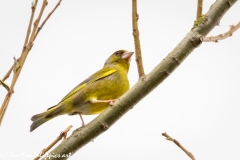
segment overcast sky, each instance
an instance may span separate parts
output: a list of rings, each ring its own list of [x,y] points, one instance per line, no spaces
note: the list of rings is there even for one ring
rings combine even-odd
[[[204,43],[198,48],[159,86],[125,115],[107,131],[78,151],[71,159],[90,159],[119,160],[123,159],[182,160],[189,159],[185,153],[172,143],[160,135],[165,132],[180,141],[198,160],[215,159],[219,160],[234,159],[240,159],[239,151],[240,135],[239,125],[240,121],[240,71],[240,29],[233,36],[218,43]],[[0,129],[0,159],[21,159],[26,160],[31,159],[51,142],[69,125],[74,125],[69,134],[82,125],[79,116],[60,116],[44,124],[32,132],[28,132],[31,124],[30,119],[32,115],[39,113],[56,104],[74,87],[97,70],[101,68],[110,54],[119,49],[125,49],[129,51],[134,51],[131,16],[131,0],[79,1],[71,1],[63,0],[59,7],[42,29],[29,55],[16,85],[14,94],[11,100]],[[190,30],[196,15],[196,8],[197,0],[187,1],[159,1],[155,0],[149,1],[140,0],[138,4],[139,24],[141,43],[145,72],[149,73],[183,38]],[[0,37],[0,79],[4,76],[12,64],[14,56],[19,57],[24,41],[31,11],[30,7],[31,1],[11,0],[13,1],[0,1],[0,18],[1,22]],[[238,23],[240,19],[240,3],[236,3],[223,18],[220,24],[208,35],[217,35],[228,30],[230,25]],[[129,73],[129,79],[132,87],[138,79],[136,63],[133,56]],[[44,17],[50,12],[58,0],[50,0],[46,9]],[[214,0],[204,1],[203,12],[205,13],[214,2]],[[7,92],[4,88],[0,86],[0,98],[2,102]],[[83,116],[86,124],[98,115]],[[10,85],[12,76],[5,82]],[[39,0],[39,9],[42,4]]]

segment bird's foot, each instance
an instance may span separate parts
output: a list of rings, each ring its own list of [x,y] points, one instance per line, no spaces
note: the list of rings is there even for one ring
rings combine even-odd
[[[102,100],[92,99],[91,102],[94,103],[109,103],[109,105],[113,105],[116,100],[117,99],[107,100]]]

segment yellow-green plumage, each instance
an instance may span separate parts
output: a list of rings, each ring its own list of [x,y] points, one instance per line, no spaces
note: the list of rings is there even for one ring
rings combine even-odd
[[[130,59],[133,53],[134,52],[128,52],[125,50],[118,50],[111,55],[106,61],[103,68],[92,75],[77,86],[71,91],[56,105],[50,108],[46,111],[42,113],[33,116],[31,119],[33,122],[30,127],[30,131],[32,131],[42,124],[55,117],[60,115],[67,114],[71,115],[78,114],[88,115],[100,113],[108,107],[110,101],[118,98],[126,92],[129,88],[129,82],[127,76],[130,64]]]

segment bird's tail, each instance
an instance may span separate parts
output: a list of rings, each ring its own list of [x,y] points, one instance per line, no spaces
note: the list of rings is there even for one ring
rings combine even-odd
[[[30,127],[30,132],[31,132],[44,123],[48,121],[53,118],[57,117],[58,116],[66,113],[65,111],[65,107],[61,104],[54,106],[50,108],[46,111],[42,113],[38,114],[35,115],[31,117],[31,119],[33,122]]]

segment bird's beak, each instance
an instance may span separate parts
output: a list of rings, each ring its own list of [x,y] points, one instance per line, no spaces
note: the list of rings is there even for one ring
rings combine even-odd
[[[134,52],[130,52],[126,51],[128,52],[123,53],[122,58],[123,59],[130,60],[130,59]]]

